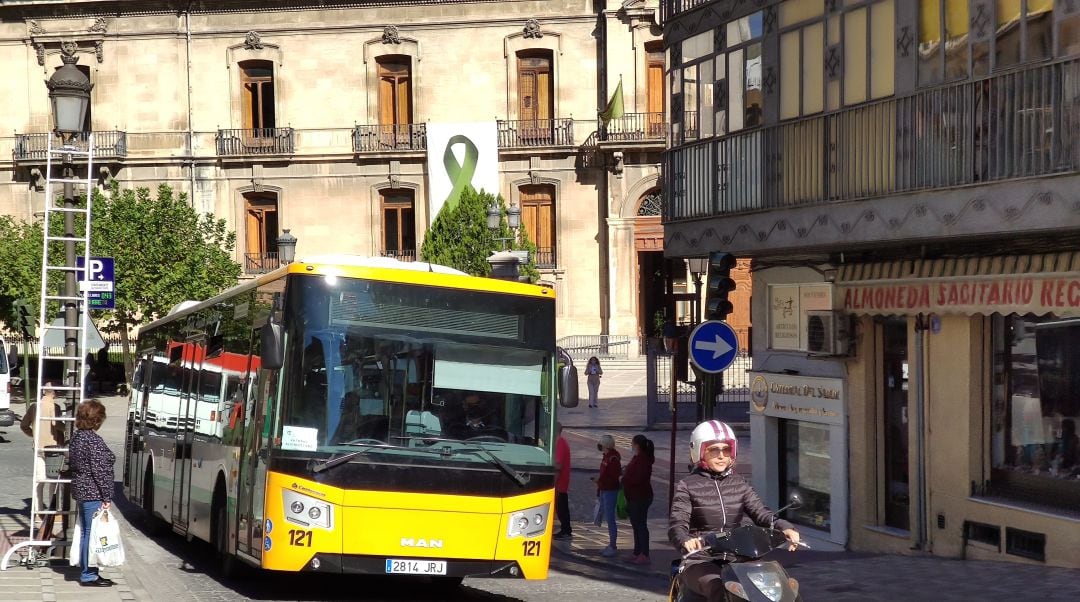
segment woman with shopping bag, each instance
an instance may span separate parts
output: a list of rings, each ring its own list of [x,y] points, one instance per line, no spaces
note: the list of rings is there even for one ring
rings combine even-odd
[[[76,429],[69,446],[69,460],[72,473],[72,484],[73,496],[77,503],[83,535],[80,539],[80,586],[105,587],[112,586],[114,582],[98,574],[98,568],[89,566],[90,545],[94,529],[94,519],[100,510],[108,510],[111,505],[115,456],[97,432],[106,417],[105,407],[99,401],[91,399],[80,404],[77,409],[75,424]]]

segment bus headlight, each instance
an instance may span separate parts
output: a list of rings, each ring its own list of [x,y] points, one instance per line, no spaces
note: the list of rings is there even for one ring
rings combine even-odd
[[[508,529],[508,537],[512,538],[517,537],[532,537],[543,533],[547,527],[549,511],[549,504],[542,505],[512,513],[509,520]]]
[[[286,521],[305,527],[332,530],[333,526],[333,507],[328,502],[290,490],[283,490],[283,507]]]

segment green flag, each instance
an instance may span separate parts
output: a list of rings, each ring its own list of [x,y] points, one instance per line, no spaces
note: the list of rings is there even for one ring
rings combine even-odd
[[[604,111],[600,113],[600,117],[605,125],[613,119],[621,118],[624,114],[624,108],[622,82],[621,78],[612,96]]]

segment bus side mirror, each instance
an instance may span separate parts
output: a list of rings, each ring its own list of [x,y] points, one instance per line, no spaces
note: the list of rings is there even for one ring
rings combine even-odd
[[[579,402],[578,381],[578,374],[575,366],[572,363],[567,365],[562,365],[559,369],[559,400],[560,406],[567,408],[573,408],[577,407]]]
[[[282,367],[284,358],[283,337],[283,329],[281,325],[271,322],[267,322],[261,329],[260,335],[261,347],[260,359],[261,361],[261,367],[270,370],[276,370]]]

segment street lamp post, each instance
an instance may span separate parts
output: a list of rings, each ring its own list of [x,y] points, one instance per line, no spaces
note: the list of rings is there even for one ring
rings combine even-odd
[[[61,138],[64,150],[73,151],[75,140],[84,130],[85,119],[89,104],[92,85],[88,78],[76,65],[78,60],[74,48],[64,45],[61,56],[63,63],[46,82],[52,107],[56,135]],[[62,159],[63,199],[65,209],[64,220],[65,267],[76,268],[75,227],[74,209],[76,202],[73,184],[74,174],[72,153],[65,152]],[[77,342],[78,309],[74,298],[78,295],[77,274],[72,268],[65,271],[64,315],[65,335],[64,355],[70,359],[78,353]],[[65,363],[65,373],[72,383],[79,382],[74,360],[67,359]],[[76,391],[70,391],[71,403],[76,399]],[[53,199],[46,199],[46,203],[51,203]],[[93,192],[87,189],[87,196]],[[88,213],[85,219],[91,219]]]
[[[510,250],[508,241],[516,241],[517,230],[520,226],[521,211],[517,205],[511,205],[507,211],[507,223],[511,231],[511,237],[498,237],[502,223],[502,213],[501,208],[497,200],[493,200],[487,212],[487,225],[493,235],[493,240],[503,241],[503,250],[494,252],[487,260],[492,265],[492,277],[496,278],[516,281],[521,279],[520,266],[528,260],[527,251],[516,251]]]
[[[278,237],[276,242],[280,260],[283,264],[287,265],[293,262],[295,258],[295,250],[298,238],[290,233],[290,229],[283,229],[283,233]]]

